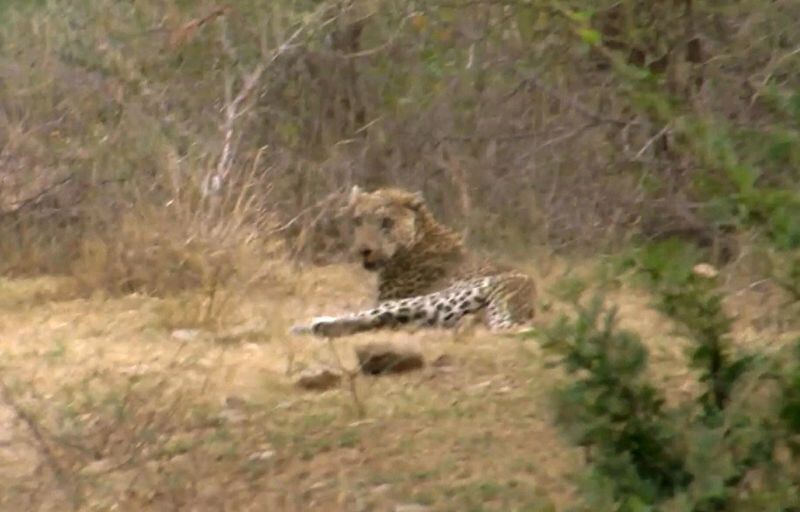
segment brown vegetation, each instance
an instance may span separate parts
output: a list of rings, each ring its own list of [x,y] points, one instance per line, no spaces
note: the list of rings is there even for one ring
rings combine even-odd
[[[722,270],[730,310],[737,311],[736,343],[772,348],[783,345],[795,327],[784,301],[797,290],[776,280],[800,244],[796,183],[800,166],[800,4],[790,0],[682,1],[568,1],[296,2],[245,0],[226,2],[0,1],[0,360],[0,509],[190,509],[381,510],[411,502],[442,509],[543,509],[575,503],[574,473],[585,463],[551,423],[546,392],[563,377],[543,365],[536,345],[472,333],[385,334],[387,338],[417,337],[429,362],[444,354],[455,363],[388,378],[357,376],[350,340],[317,346],[285,336],[291,322],[330,308],[348,309],[370,303],[368,275],[342,263],[351,235],[338,214],[351,187],[397,186],[422,192],[435,215],[465,235],[470,246],[529,268],[550,288],[568,261],[629,247],[629,241],[682,237],[705,249]],[[656,379],[669,385],[670,401],[693,391],[669,322],[651,310],[649,295],[626,284],[612,295],[624,317],[650,343]],[[321,394],[303,394],[289,385],[298,372],[318,360],[344,367],[348,384]],[[539,321],[546,322],[560,304],[545,292]]]

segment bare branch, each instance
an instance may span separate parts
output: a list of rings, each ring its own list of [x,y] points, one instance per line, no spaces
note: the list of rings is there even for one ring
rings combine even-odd
[[[642,147],[636,154],[632,160],[639,160],[653,143],[670,130],[670,124],[668,123],[645,143]]]
[[[234,79],[227,75],[225,79],[225,95],[224,118],[222,125],[222,130],[224,138],[222,151],[213,175],[208,175],[204,181],[203,188],[204,195],[209,195],[218,192],[230,171],[232,159],[233,145],[235,130],[235,122],[245,111],[241,105],[249,98],[266,69],[276,61],[280,56],[293,47],[294,43],[308,26],[304,25],[294,31],[287,40],[282,43],[272,54],[268,60],[257,65],[244,79],[242,85],[235,98],[231,98]],[[224,29],[221,36],[223,48],[235,62],[236,58],[235,51],[228,41]]]
[[[603,116],[584,105],[574,98],[568,97],[545,84],[534,74],[522,80],[517,87],[504,97],[502,101],[506,101],[517,94],[524,89],[531,86],[540,89],[548,95],[566,104],[579,113],[598,123],[607,124],[613,124],[619,126],[625,126],[631,124],[630,122]]]
[[[36,419],[14,400],[11,391],[4,380],[0,378],[0,400],[10,408],[25,425],[36,443],[36,447],[45,462],[51,469],[58,483],[66,495],[70,496],[72,501],[73,509],[78,510],[81,499],[77,489],[75,485],[70,483],[70,479],[66,470],[61,466],[56,455],[52,450],[45,438],[45,434]]]
[[[41,190],[36,194],[28,198],[18,201],[12,205],[11,210],[0,212],[0,216],[12,214],[32,204],[35,204],[42,200],[43,198],[62,186],[70,182],[74,177],[73,173]]]
[[[373,55],[385,50],[393,44],[400,34],[403,28],[409,19],[421,13],[418,10],[403,17],[393,33],[385,42],[375,47],[368,49],[343,55],[344,58],[353,59],[365,57]]]

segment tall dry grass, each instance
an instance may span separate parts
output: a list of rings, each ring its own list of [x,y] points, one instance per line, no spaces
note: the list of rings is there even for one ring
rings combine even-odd
[[[49,5],[34,9],[7,9],[9,18],[2,41],[4,54],[15,58],[4,62],[6,80],[0,94],[3,111],[3,206],[0,222],[3,273],[19,274],[51,273],[73,275],[82,291],[102,290],[112,293],[142,292],[161,296],[189,289],[203,289],[211,297],[227,286],[241,286],[266,277],[268,264],[282,259],[280,220],[269,177],[275,165],[264,146],[253,150],[242,142],[251,126],[253,104],[257,101],[259,78],[269,66],[306,29],[304,24],[277,47],[264,47],[260,62],[244,70],[221,19],[227,11],[210,10],[205,17],[181,19],[181,13],[171,11],[172,21],[154,3],[130,9],[113,2]],[[198,81],[180,65],[181,51],[189,51],[193,40],[203,36],[216,63],[209,78]]]

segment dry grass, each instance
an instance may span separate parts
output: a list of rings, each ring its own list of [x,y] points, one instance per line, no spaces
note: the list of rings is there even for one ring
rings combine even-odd
[[[561,377],[556,370],[546,369],[535,343],[495,337],[479,331],[465,337],[439,332],[365,334],[334,344],[346,367],[355,365],[352,343],[375,338],[412,338],[430,360],[447,353],[454,366],[390,378],[359,378],[355,384],[367,415],[360,418],[347,386],[320,394],[300,392],[291,385],[293,374],[306,365],[334,362],[328,345],[311,339],[286,337],[288,325],[312,315],[366,305],[372,279],[351,265],[293,271],[287,268],[269,285],[238,298],[223,324],[209,330],[188,331],[190,340],[174,336],[163,311],[180,307],[180,299],[131,295],[113,299],[54,296],[54,290],[70,288],[63,279],[0,281],[0,298],[6,312],[0,320],[5,405],[0,410],[0,456],[15,463],[3,465],[2,509],[61,509],[70,502],[75,510],[233,509],[238,510],[390,510],[398,503],[420,503],[438,510],[541,510],[550,504],[561,511],[576,499],[574,476],[583,465],[580,451],[568,445],[551,422],[548,392]],[[676,401],[692,391],[682,355],[683,341],[671,335],[669,323],[650,310],[647,295],[625,284],[609,298],[619,305],[624,325],[641,333],[651,349],[653,374]],[[740,325],[741,341],[749,343],[760,313],[768,314],[757,293],[749,296],[747,325]],[[558,276],[566,265],[551,261],[549,276]],[[555,308],[539,317],[544,323],[556,313]],[[554,277],[544,278],[543,289],[555,283]],[[762,328],[758,339],[771,339]]]
[[[164,326],[163,309],[170,300],[135,295],[113,299],[85,298],[57,301],[36,299],[37,290],[56,286],[46,279],[5,281],[2,287],[11,307],[0,323],[3,340],[3,379],[15,404],[38,425],[54,462],[49,462],[26,425],[11,420],[11,412],[4,408],[3,429],[21,433],[6,449],[19,462],[4,483],[5,508],[70,498],[79,510],[116,504],[126,510],[158,510],[180,506],[198,510],[213,509],[223,502],[236,509],[308,510],[390,509],[391,504],[413,502],[457,511],[480,505],[501,510],[544,502],[548,495],[557,505],[571,501],[574,492],[567,475],[576,468],[581,456],[563,442],[549,422],[544,382],[551,379],[532,356],[535,347],[484,335],[458,340],[448,333],[413,333],[430,360],[445,352],[455,360],[452,369],[423,372],[398,378],[358,379],[357,386],[367,414],[360,419],[346,388],[319,394],[303,394],[291,386],[292,373],[316,361],[332,362],[328,345],[304,338],[290,339],[284,334],[291,323],[321,311],[365,304],[369,281],[353,286],[352,274],[360,271],[349,266],[306,270],[292,283],[252,292],[240,301],[227,329],[200,332],[193,340],[176,340]],[[356,364],[350,347],[360,338],[336,342],[345,366]],[[380,335],[389,338],[410,335],[393,333]]]
[[[627,233],[633,221],[654,207],[658,218],[687,187],[684,169],[695,156],[661,154],[655,142],[676,130],[629,101],[626,82],[596,63],[562,17],[541,17],[548,30],[525,35],[529,9],[468,2],[449,15],[434,5],[323,2],[307,12],[305,4],[238,0],[231,8],[145,0],[130,4],[99,0],[92,2],[47,2],[32,10],[6,6],[8,21],[0,31],[0,113],[0,274],[17,279],[0,279],[0,397],[0,508],[4,509],[237,510],[386,510],[399,503],[424,503],[438,510],[520,509],[565,508],[576,496],[572,475],[582,467],[581,456],[551,424],[548,391],[562,376],[544,366],[536,345],[476,332],[461,336],[436,332],[366,334],[331,345],[285,335],[293,322],[368,304],[371,280],[351,266],[291,269],[285,255],[335,260],[347,240],[333,215],[341,189],[390,183],[423,190],[437,215],[464,232],[476,246],[499,247],[512,256],[590,245],[592,250]],[[788,62],[760,33],[791,35],[791,26],[745,10],[718,15],[732,28],[720,39],[706,7],[698,8],[694,28],[709,41],[705,87],[686,97],[723,119],[735,111],[745,125],[768,117],[754,94],[748,107],[714,84],[762,82],[763,62],[771,62],[769,76]],[[290,384],[297,371],[320,362],[354,366],[353,343],[372,338],[412,338],[430,359],[448,353],[454,366],[400,377],[356,380],[362,415],[348,386],[321,394],[302,394]],[[623,325],[639,332],[650,348],[653,376],[675,402],[695,392],[682,355],[686,341],[672,335],[669,322],[651,310],[647,294],[625,283],[608,297],[620,307]],[[777,308],[782,296],[771,283],[752,284],[769,274],[738,263],[729,269],[730,309],[737,314],[737,343],[782,345],[793,326]],[[543,323],[561,310],[544,292],[567,267],[565,261],[537,254],[521,264],[542,280]],[[734,68],[718,57],[730,53],[745,63]],[[659,16],[665,36],[672,34],[672,18]],[[665,190],[647,191],[651,173]]]

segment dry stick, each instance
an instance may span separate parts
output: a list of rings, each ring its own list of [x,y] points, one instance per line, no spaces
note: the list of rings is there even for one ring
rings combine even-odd
[[[630,122],[603,116],[593,111],[574,98],[568,97],[543,83],[534,73],[520,82],[517,87],[503,98],[503,101],[510,99],[527,86],[532,86],[541,90],[547,94],[568,105],[574,110],[598,123],[607,124],[613,124],[619,126],[626,126],[630,124],[635,124],[635,122]]]
[[[567,139],[580,135],[589,129],[602,124],[612,124],[626,129],[630,126],[640,124],[635,121],[625,121],[600,115],[581,103],[577,99],[566,96],[546,85],[535,75],[531,76],[522,80],[512,91],[500,99],[501,103],[507,101],[528,86],[533,86],[541,90],[546,94],[564,103],[577,112],[590,119],[592,122],[575,130],[557,136],[540,145],[537,150]],[[496,136],[446,136],[443,140],[463,140],[467,141],[478,140],[500,140],[511,141],[537,137],[541,135],[553,133],[550,129],[507,134]]]
[[[287,340],[285,344],[286,350],[286,358],[287,356],[285,375],[291,378],[295,371],[296,348],[292,337],[286,337]]]
[[[125,392],[123,396],[121,407],[120,407],[116,417],[110,428],[108,428],[101,442],[101,447],[98,451],[101,453],[108,448],[112,435],[122,422],[129,406],[135,380],[135,379],[129,377]],[[143,363],[140,360],[136,366],[137,371]]]
[[[16,202],[12,204],[10,209],[6,211],[0,211],[0,216],[13,214],[21,210],[30,204],[34,204],[41,200],[45,196],[71,181],[75,176],[71,174],[41,190],[32,196]]]
[[[221,271],[220,266],[216,266],[213,273],[207,296],[207,304],[202,322],[207,325],[211,322],[212,317],[214,313],[214,308],[215,307],[219,284],[219,278]],[[219,328],[219,324],[213,327]]]
[[[448,141],[470,142],[497,141],[512,141],[536,138],[546,135],[552,135],[556,130],[548,129],[541,129],[543,130],[527,131],[523,131],[516,133],[509,133],[498,135],[468,135],[448,135],[441,137],[441,140]],[[556,136],[564,135],[563,133]]]
[[[59,463],[56,456],[51,449],[45,439],[45,436],[36,420],[13,399],[12,394],[4,379],[0,378],[0,399],[9,407],[13,410],[16,415],[27,427],[36,442],[36,446],[41,455],[54,474],[59,485],[62,489],[71,499],[73,509],[77,511],[82,500],[77,484],[70,482],[70,478],[65,470]]]
[[[587,131],[599,125],[598,121],[592,121],[569,132],[559,135],[540,144],[534,149],[538,151],[557,143],[580,136]]]
[[[183,25],[171,33],[168,42],[170,46],[174,48],[181,45],[191,38],[198,29],[205,25],[226,14],[231,10],[231,6],[222,6],[214,9],[208,14],[202,17],[193,19]]]
[[[358,416],[361,418],[365,417],[366,411],[363,402],[361,401],[357,391],[356,380],[358,376],[359,369],[353,370],[348,370],[344,365],[337,351],[332,338],[328,337],[327,339],[328,345],[338,367],[341,372],[347,377],[349,388]]]
[[[265,70],[271,65],[284,53],[291,48],[294,42],[305,29],[305,24],[299,28],[283,43],[277,49],[266,62],[260,64],[245,78],[241,88],[235,98],[230,99],[232,93],[231,89],[233,80],[228,76],[226,80],[225,92],[226,102],[224,109],[225,115],[222,128],[224,139],[222,153],[218,161],[215,174],[207,178],[221,181],[226,177],[230,170],[232,158],[232,150],[234,135],[234,125],[236,120],[247,111],[240,109],[241,105],[251,94]],[[233,52],[233,48],[229,44],[223,32],[223,45],[229,52]]]
[[[167,366],[168,369],[177,365],[179,361],[179,357],[185,348],[189,345],[189,341],[184,341],[179,345],[174,354],[171,361]],[[134,451],[127,460],[120,464],[116,469],[120,469],[125,466],[133,462],[134,458],[143,451],[144,445],[140,443],[138,450]],[[131,491],[135,486],[145,469],[143,467],[139,469],[131,480],[127,491]],[[180,396],[182,395],[178,394],[175,401],[170,406],[169,410],[176,411]],[[151,425],[153,420],[152,414],[148,421],[147,425]]]
[[[290,48],[306,27],[304,25],[299,28],[275,51],[266,63],[259,64],[245,80],[243,85],[237,97],[230,102],[230,78],[226,79],[226,95],[225,118],[223,125],[224,139],[222,154],[218,162],[215,177],[221,180],[225,178],[230,169],[231,152],[234,130],[234,121],[245,112],[239,110],[239,106],[247,99],[265,70]],[[402,19],[395,32],[387,42],[375,48],[342,56],[348,58],[357,58],[371,55],[379,52],[390,46],[398,35],[405,23],[415,13],[411,13]],[[223,32],[222,41],[227,53],[235,59],[235,52]]]
[[[342,57],[349,59],[353,59],[370,56],[378,53],[390,47],[400,34],[402,29],[408,20],[416,15],[421,14],[421,11],[415,11],[403,17],[393,33],[387,41],[375,47],[368,49],[342,55]],[[371,14],[363,18],[365,19],[369,18]]]
[[[268,234],[275,234],[286,230],[293,226],[300,218],[317,208],[325,206],[328,204],[341,197],[346,187],[340,187],[321,200],[301,210],[298,214],[288,221],[280,226],[277,227],[268,232]]]
[[[670,123],[668,123],[648,140],[637,153],[634,157],[634,160],[639,160],[644,154],[651,145],[663,135],[667,133],[670,127]]]
[[[800,45],[798,47],[770,62],[767,66],[769,70],[756,90],[751,97],[750,106],[754,104],[757,99],[761,96],[762,92],[772,78],[776,70],[785,61],[799,54],[800,54]]]
[[[369,128],[383,120],[383,116],[381,115],[370,121],[369,121],[362,126],[354,130],[353,134],[356,135],[366,132]],[[333,144],[333,147],[338,147],[353,143],[360,139],[353,137],[342,139]]]
[[[204,379],[200,389],[200,396],[205,395],[207,391],[211,377],[211,372],[207,372]],[[218,360],[219,362],[217,367],[222,369],[224,359],[228,350],[228,344],[224,344],[221,349]]]

